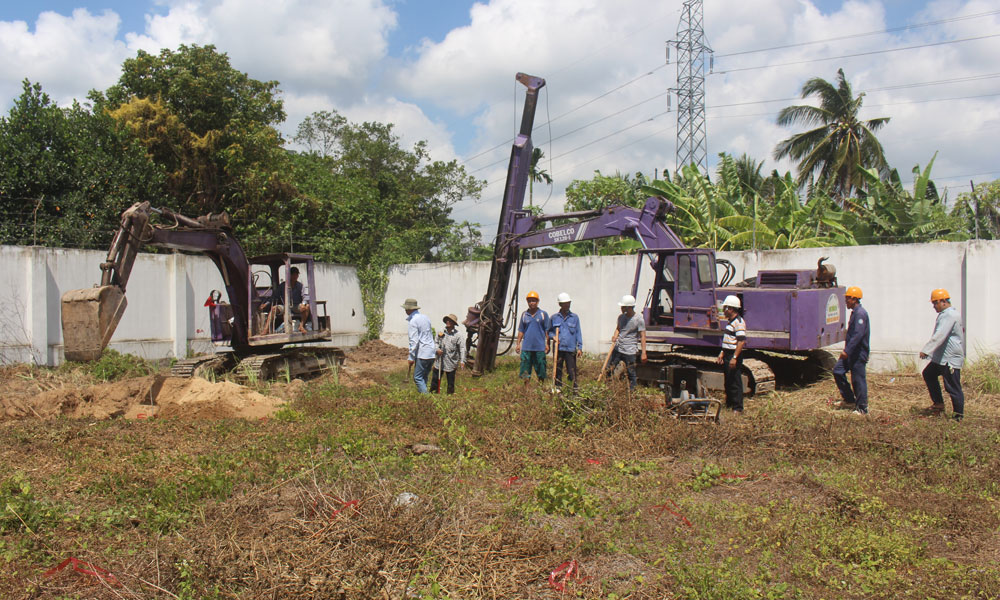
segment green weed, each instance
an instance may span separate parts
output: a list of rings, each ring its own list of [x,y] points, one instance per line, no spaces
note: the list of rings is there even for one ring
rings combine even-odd
[[[556,471],[548,480],[538,486],[535,493],[538,501],[546,513],[570,516],[579,516],[594,517],[597,513],[597,499],[587,492],[584,484],[571,474],[560,471]]]
[[[64,512],[61,508],[43,500],[36,498],[32,491],[31,484],[23,473],[17,472],[0,483],[0,529],[0,533],[15,532],[37,533],[43,529],[55,527],[63,518]]]
[[[85,364],[85,370],[94,377],[102,381],[111,382],[129,378],[147,376],[157,371],[147,360],[128,354],[123,354],[107,347],[103,352],[100,358],[96,361]]]
[[[723,471],[718,465],[712,464],[705,464],[700,471],[696,474],[695,478],[688,483],[692,490],[697,491],[708,489],[719,483]]]

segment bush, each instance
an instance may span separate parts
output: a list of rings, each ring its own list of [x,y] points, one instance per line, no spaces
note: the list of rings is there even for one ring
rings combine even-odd
[[[972,389],[980,393],[995,394],[1000,394],[1000,354],[982,355],[977,361],[967,364],[962,374],[966,384]]]
[[[155,370],[146,360],[132,355],[123,354],[111,349],[105,349],[100,359],[87,365],[86,370],[94,377],[102,381],[111,382],[126,378],[146,376],[152,374]]]

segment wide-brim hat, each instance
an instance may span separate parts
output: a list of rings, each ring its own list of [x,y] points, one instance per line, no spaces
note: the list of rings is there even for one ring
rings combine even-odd
[[[408,310],[413,309],[418,309],[420,308],[416,299],[411,298],[407,298],[401,306],[403,308]]]
[[[446,324],[449,320],[451,321],[457,325],[458,323],[457,316],[454,314],[447,314],[443,319],[443,320]]]

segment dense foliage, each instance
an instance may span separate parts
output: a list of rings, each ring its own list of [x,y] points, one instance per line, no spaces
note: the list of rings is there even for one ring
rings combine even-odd
[[[142,51],[124,62],[120,80],[105,91],[92,90],[86,104],[58,107],[37,84],[25,80],[22,93],[0,125],[0,243],[106,248],[123,209],[142,199],[192,216],[223,211],[230,213],[238,237],[251,255],[288,250],[315,254],[321,260],[358,265],[372,334],[377,334],[388,265],[408,262],[488,259],[491,255],[475,223],[453,221],[451,208],[463,198],[478,197],[484,186],[455,161],[434,161],[423,142],[405,148],[391,123],[353,123],[335,111],[315,112],[299,124],[294,140],[303,151],[291,151],[277,128],[286,119],[277,81],[258,81],[232,67],[226,54],[210,46],[183,46],[154,55]],[[815,77],[802,86],[802,95],[819,97],[820,107],[792,106],[781,112],[780,124],[819,125],[780,143],[775,155],[801,159],[798,175],[762,174],[763,162],[746,155],[737,158],[722,154],[714,177],[690,165],[663,179],[620,173],[573,181],[566,188],[566,211],[594,210],[618,204],[640,208],[648,195],[665,196],[677,209],[667,220],[687,244],[722,249],[785,248],[1000,237],[1000,181],[981,185],[950,203],[939,195],[930,175],[933,158],[925,168],[914,167],[912,190],[886,162],[874,133],[889,119],[857,120],[863,95],[855,96],[840,70],[835,85]],[[633,239],[608,239],[559,246],[559,255],[625,254],[639,248]],[[532,155],[530,184],[551,185],[541,149]]]
[[[25,81],[23,93],[7,116],[0,119],[0,243],[106,248],[123,209],[142,199],[193,216],[226,210],[232,218],[236,234],[251,255],[287,250],[313,253],[321,260],[358,265],[361,273],[374,334],[380,326],[381,299],[388,264],[470,258],[482,242],[476,224],[453,222],[450,209],[461,199],[478,196],[484,183],[468,175],[456,161],[434,161],[422,141],[406,149],[390,124],[374,122],[355,124],[335,112],[318,112],[301,123],[295,139],[309,151],[290,151],[277,128],[286,119],[277,81],[258,81],[231,67],[228,57],[211,46],[180,46],[176,51],[164,49],[157,56],[142,51],[123,63],[121,79],[106,91],[91,91],[88,104],[62,108],[53,103],[38,84]]]

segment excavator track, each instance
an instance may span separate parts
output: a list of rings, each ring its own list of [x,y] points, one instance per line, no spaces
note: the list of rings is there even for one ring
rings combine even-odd
[[[660,354],[656,357],[651,357],[650,363],[656,364],[661,362],[668,363],[685,362],[697,367],[702,374],[702,379],[706,388],[712,390],[724,390],[722,367],[716,363],[716,354],[703,354],[673,351]],[[746,387],[749,395],[763,394],[774,391],[776,378],[774,373],[768,364],[761,360],[749,358],[743,360],[742,373],[747,378]],[[649,380],[653,383],[661,383],[657,380]]]
[[[201,376],[203,377],[209,373],[219,374],[229,370],[235,365],[236,361],[232,354],[227,353],[201,356],[177,361],[171,368],[171,377],[191,378],[195,376]]]
[[[292,348],[273,353],[248,356],[239,361],[234,370],[237,377],[250,381],[263,381],[281,378],[292,379],[317,375],[326,370],[343,364],[347,354],[339,348]]]

